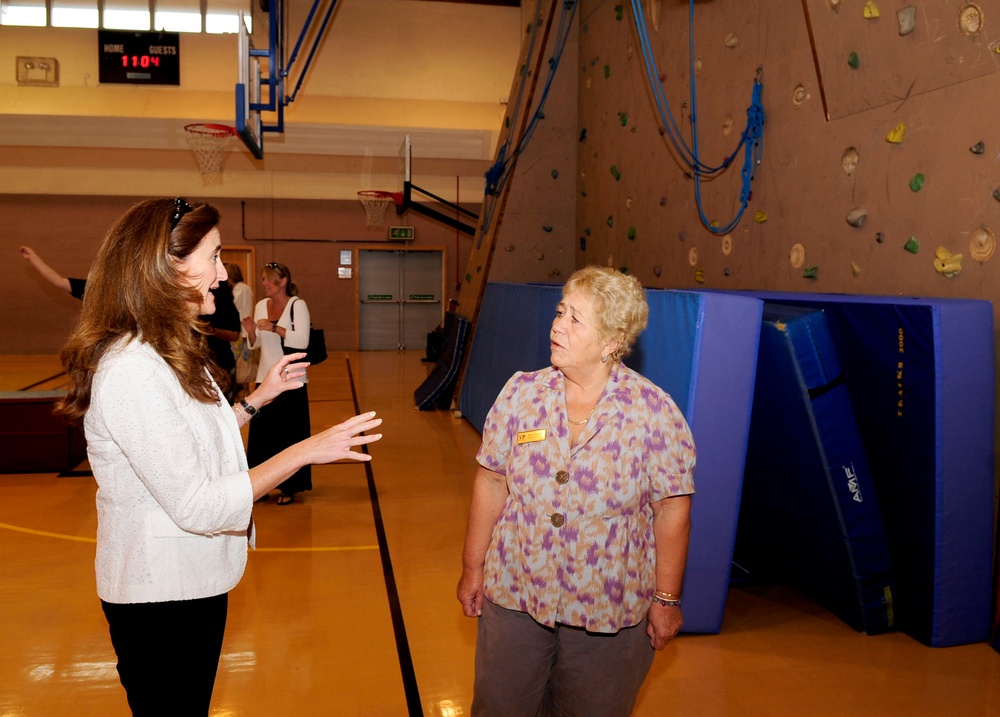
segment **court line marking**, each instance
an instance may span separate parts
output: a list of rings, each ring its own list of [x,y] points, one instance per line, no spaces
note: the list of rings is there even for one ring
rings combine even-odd
[[[379,545],[361,545],[359,546],[330,546],[279,548],[270,547],[256,548],[253,552],[338,552],[361,551],[375,551],[379,550]],[[0,529],[44,537],[96,544],[96,538],[68,535],[28,528],[4,523],[0,523]]]

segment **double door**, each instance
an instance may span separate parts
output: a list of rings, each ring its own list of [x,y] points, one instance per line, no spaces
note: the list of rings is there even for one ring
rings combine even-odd
[[[443,249],[425,249],[374,248],[358,250],[359,324],[359,349],[366,350],[424,349],[427,334],[439,324],[443,317],[443,298],[445,287],[445,257]]]

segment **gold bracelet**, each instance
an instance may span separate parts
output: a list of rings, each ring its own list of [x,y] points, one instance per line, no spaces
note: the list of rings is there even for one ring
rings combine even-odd
[[[665,600],[680,600],[681,595],[660,591],[655,591],[655,595]]]

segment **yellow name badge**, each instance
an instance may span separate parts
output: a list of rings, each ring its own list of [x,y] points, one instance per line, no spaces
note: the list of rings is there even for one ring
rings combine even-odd
[[[542,441],[546,439],[546,429],[536,429],[531,431],[519,432],[517,435],[517,445],[528,443]]]

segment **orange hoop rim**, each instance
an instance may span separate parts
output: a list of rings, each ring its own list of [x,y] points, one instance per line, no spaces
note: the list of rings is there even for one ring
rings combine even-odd
[[[192,123],[185,125],[184,130],[189,133],[213,136],[218,138],[235,135],[237,132],[236,128],[225,125],[210,123]]]
[[[390,199],[397,204],[402,203],[402,194],[383,190],[362,190],[357,192],[360,198],[377,199]]]

